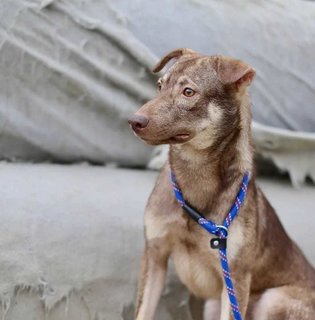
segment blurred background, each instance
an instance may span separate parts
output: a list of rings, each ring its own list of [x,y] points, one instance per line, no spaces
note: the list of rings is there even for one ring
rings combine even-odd
[[[157,78],[150,71],[159,58],[175,48],[188,47],[206,54],[222,54],[242,59],[255,67],[257,75],[251,89],[253,120],[252,128],[256,147],[259,184],[266,193],[289,233],[299,244],[310,260],[315,264],[315,242],[313,236],[315,221],[314,203],[315,197],[315,2],[300,0],[165,0],[155,1],[133,0],[0,0],[0,201],[1,205],[0,246],[0,311],[2,319],[11,320],[87,320],[132,319],[139,261],[143,247],[143,210],[159,170],[167,158],[167,147],[152,148],[139,141],[131,132],[126,119],[155,94]],[[201,319],[202,303],[189,295],[171,270],[156,319]]]

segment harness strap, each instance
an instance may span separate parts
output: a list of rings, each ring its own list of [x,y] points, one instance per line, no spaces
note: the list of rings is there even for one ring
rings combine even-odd
[[[235,320],[242,320],[242,318],[237,300],[229,267],[226,246],[226,240],[228,236],[228,230],[231,223],[238,214],[241,207],[245,199],[247,189],[249,182],[249,173],[245,172],[241,186],[234,203],[227,215],[222,225],[218,224],[206,219],[203,215],[186,202],[183,195],[176,182],[174,174],[171,171],[171,179],[176,199],[181,206],[188,215],[202,227],[210,233],[218,236],[220,238],[218,239],[211,239],[211,248],[219,248],[219,254],[223,275],[231,306],[231,310]],[[216,240],[217,240],[217,246],[212,246]],[[219,239],[224,241],[220,246]]]

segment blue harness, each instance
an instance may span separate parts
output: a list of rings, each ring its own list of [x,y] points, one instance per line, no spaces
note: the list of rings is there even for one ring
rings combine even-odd
[[[189,204],[185,200],[181,191],[177,185],[175,179],[174,175],[171,171],[171,178],[176,199],[181,206],[191,218],[210,233],[215,235],[219,238],[214,238],[210,240],[210,244],[211,248],[219,250],[221,265],[226,286],[230,302],[232,312],[235,320],[242,320],[242,318],[236,296],[232,280],[227,257],[226,242],[227,244],[228,230],[230,225],[233,220],[238,214],[241,207],[245,199],[247,189],[249,182],[249,172],[244,173],[243,181],[234,203],[226,217],[222,225],[213,222],[207,219]]]

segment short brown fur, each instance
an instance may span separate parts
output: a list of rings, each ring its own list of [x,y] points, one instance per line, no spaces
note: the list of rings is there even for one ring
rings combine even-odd
[[[289,238],[270,204],[255,183],[255,172],[253,164],[253,147],[250,128],[251,118],[250,104],[247,88],[254,78],[255,72],[250,66],[241,61],[221,56],[203,56],[189,49],[178,49],[165,56],[156,66],[155,71],[160,71],[172,58],[177,61],[160,80],[160,90],[158,96],[144,105],[129,121],[138,136],[149,144],[170,144],[169,160],[160,174],[146,208],[145,217],[145,228],[146,244],[139,283],[136,316],[136,320],[152,320],[163,288],[169,256],[173,258],[179,277],[193,294],[206,300],[212,299],[221,301],[221,314],[212,315],[212,319],[233,320],[224,284],[217,251],[209,249],[209,235],[185,214],[176,202],[169,177],[171,167],[186,200],[210,219],[217,223],[222,223],[237,194],[244,172],[249,171],[251,177],[246,199],[238,216],[231,224],[228,241],[228,255],[233,279],[243,318],[249,320],[315,320],[315,272],[294,242]],[[194,91],[193,96],[185,97],[186,87]],[[145,125],[139,126],[138,119],[146,119]]]

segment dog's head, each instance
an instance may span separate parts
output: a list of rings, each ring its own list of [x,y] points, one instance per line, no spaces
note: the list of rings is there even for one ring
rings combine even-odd
[[[242,99],[246,93],[246,88],[253,80],[255,72],[251,67],[242,61],[222,56],[204,56],[189,49],[178,49],[166,55],[154,68],[153,72],[160,72],[170,60],[176,59],[175,64],[158,81],[158,96],[144,105],[128,120],[135,134],[148,143],[154,145],[162,144],[191,143],[200,148],[205,148],[209,146],[217,139],[228,134],[238,127],[240,122],[240,111]]]

